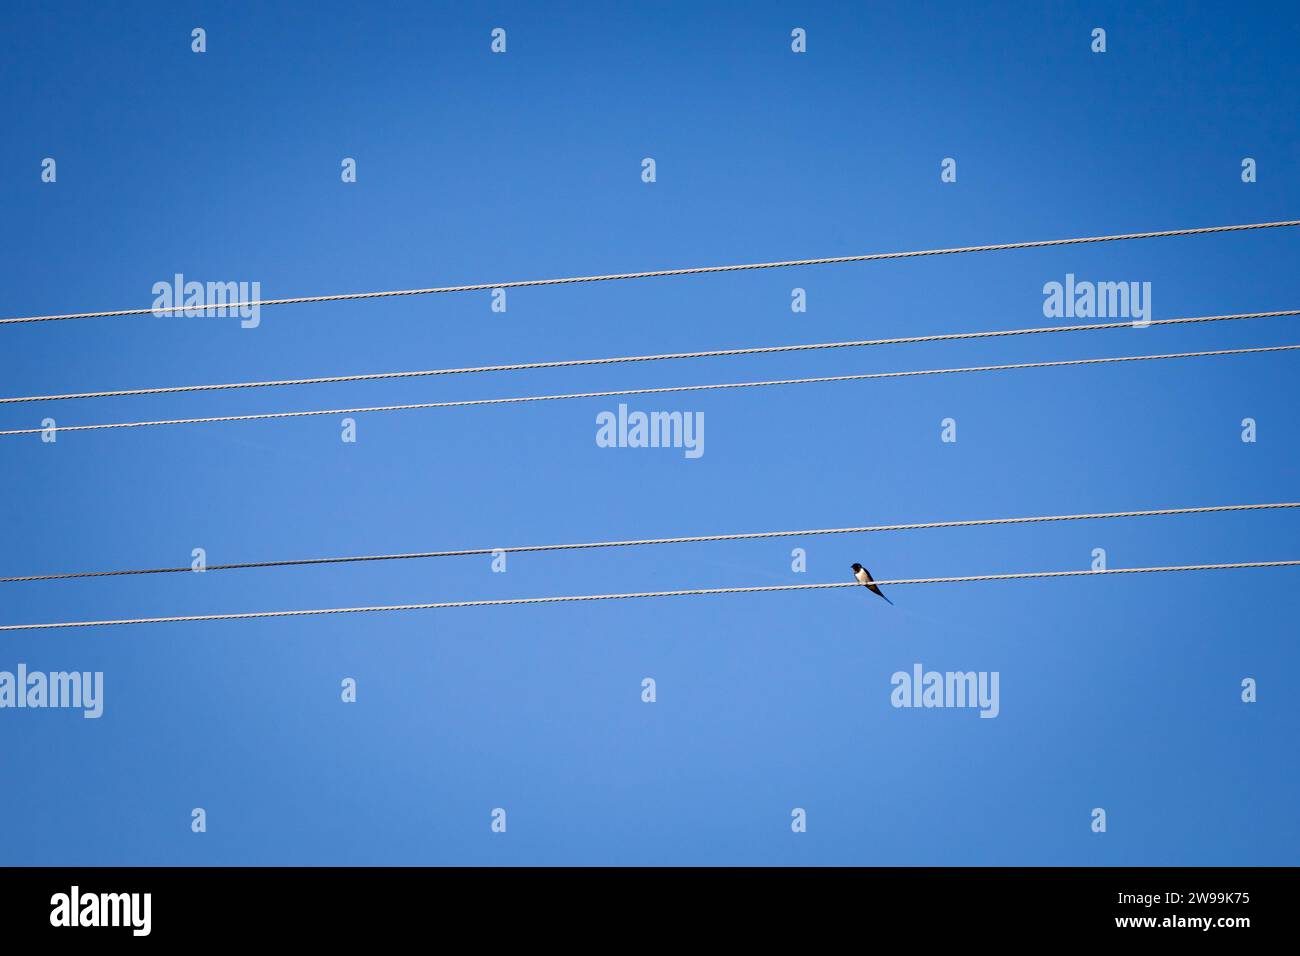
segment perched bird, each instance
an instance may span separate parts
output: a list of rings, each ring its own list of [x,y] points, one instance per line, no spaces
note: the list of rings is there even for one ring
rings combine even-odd
[[[860,563],[853,563],[852,568],[856,580],[878,596],[882,598],[892,605],[894,604],[874,583],[870,574]]]

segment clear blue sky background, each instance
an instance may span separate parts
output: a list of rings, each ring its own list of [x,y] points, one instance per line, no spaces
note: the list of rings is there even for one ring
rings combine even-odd
[[[589,4],[9,4],[3,14],[0,60],[2,315],[150,306],[152,284],[172,277],[259,282],[270,297],[836,255],[1295,218],[1300,212],[1298,16],[1294,4]],[[32,864],[1296,864],[1298,572],[1277,570],[893,588],[894,607],[855,590],[3,634],[0,669],[104,670],[106,713],[98,722],[60,711],[0,711],[0,863]],[[330,418],[0,439],[0,575],[187,564],[196,546],[216,562],[1296,499],[1296,356],[1274,355],[636,398],[631,407],[705,412],[706,454],[596,447],[598,400],[361,416],[354,446]],[[502,316],[482,293],[265,309],[255,331],[230,320],[139,317],[0,327],[3,395],[352,373],[1043,325],[1042,285],[1072,272],[1084,279],[1151,281],[1156,318],[1297,307],[1299,233],[1273,232],[514,291]],[[503,575],[482,558],[0,586],[3,623],[841,580],[856,560],[882,578],[1084,568],[1102,546],[1112,567],[1300,558],[1300,515],[1255,513],[513,556]],[[3,407],[0,428],[332,407],[1292,343],[1295,318],[1199,326],[605,368]],[[927,669],[1000,671],[1001,716],[891,708],[889,675],[920,661]],[[1089,52],[1092,27],[1108,29],[1108,53]],[[495,26],[508,29],[508,54],[488,52]],[[340,680],[358,680],[359,703],[340,703]],[[208,833],[190,833],[191,808],[208,810]],[[1090,832],[1091,808],[1107,808],[1109,832]],[[1258,704],[1238,699],[1245,676],[1259,680]],[[958,183],[940,183],[942,158],[958,159]],[[489,832],[492,808],[507,808],[508,833]],[[207,28],[208,53],[190,52],[192,27]],[[791,28],[808,30],[808,53],[790,52]],[[341,158],[357,159],[359,182],[340,182]],[[940,443],[942,418],[958,420],[958,443]],[[807,809],[808,833],[791,833],[791,808]],[[789,310],[794,286],[808,289],[807,314]],[[45,156],[57,158],[58,183],[39,182]],[[1240,441],[1242,418],[1258,420],[1258,443]],[[1245,156],[1258,160],[1258,183],[1240,182]],[[794,546],[808,549],[807,573],[790,571]],[[658,183],[640,181],[645,156],[658,160]],[[658,703],[640,701],[645,676],[658,681]]]

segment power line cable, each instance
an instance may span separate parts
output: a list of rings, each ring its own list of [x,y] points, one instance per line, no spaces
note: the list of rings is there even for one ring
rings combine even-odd
[[[205,424],[429,409],[513,404],[547,401],[644,395],[897,378],[934,375],[1093,365],[1157,360],[1255,354],[1297,350],[1300,345],[1275,346],[1189,352],[991,365],[954,368],[914,370],[732,383],[725,383],[601,391],[438,402],[412,403],[351,408],[310,410],[222,416],[58,426],[39,428],[0,430],[0,436],[13,436],[54,432],[69,432],[171,425]]]
[[[267,306],[504,289],[730,272],[842,263],[851,263],[977,252],[986,252],[1209,234],[1300,226],[1300,220],[1290,220],[1110,235],[956,247],[769,262],[671,269],[547,279],[521,280],[438,287],[255,300],[232,303],[224,302],[201,305],[179,305],[163,308],[144,308],[7,318],[0,319],[0,324],[10,324],[223,309],[238,309]]]
[[[57,629],[124,625],[260,619],[342,614],[577,602],[704,595],[812,590],[863,586],[855,582],[835,582],[831,583],[692,589],[631,593],[496,599],[376,606],[251,612],[47,623],[0,625],[0,631]],[[1300,566],[1300,559],[1261,562],[1248,562],[1152,567],[1037,572],[883,580],[873,582],[882,587],[927,584],[981,582],[1127,574],[1266,568]]]
[[[773,531],[525,546],[502,548],[484,548],[266,561],[208,565],[203,572],[420,559],[447,557],[484,556],[499,553],[513,554],[764,539],[783,537],[803,537],[859,533],[872,533],[1124,518],[1199,514],[1300,508],[1300,501],[1122,511],[1117,512],[975,519],[832,528]],[[147,569],[128,569],[32,575],[0,578],[0,583],[11,583],[172,573],[196,573],[190,566]]]
[[[644,355],[548,361],[425,370],[402,371],[245,382],[155,387],[0,398],[0,404],[11,404],[86,399],[357,382],[483,373],[749,355],[992,338],[1026,335],[1104,330],[1292,316],[1300,315],[1300,310],[1273,311],[1151,320],[1139,327],[1132,321],[953,333],[847,341],[712,350]]]

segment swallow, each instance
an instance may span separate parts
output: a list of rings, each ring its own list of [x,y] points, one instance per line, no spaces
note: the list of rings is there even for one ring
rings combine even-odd
[[[887,601],[892,607],[893,603],[874,583],[870,574],[860,563],[854,563],[852,566],[855,578],[858,582],[868,588],[873,593]]]

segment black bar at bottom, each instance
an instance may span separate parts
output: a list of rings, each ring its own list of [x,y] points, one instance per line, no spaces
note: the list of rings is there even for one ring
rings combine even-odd
[[[1297,872],[1289,868],[947,868],[566,869],[316,868],[15,868],[0,870],[0,921],[6,941],[35,936],[51,941],[74,934],[79,945],[132,937],[200,943],[288,938],[332,942],[417,938],[501,940],[514,934],[535,942],[545,940],[668,941],[702,930],[767,941],[774,935],[848,933],[865,941],[877,931],[910,927],[925,938],[978,933],[974,940],[1032,938],[1041,933],[1153,940],[1201,937],[1230,943],[1254,932],[1283,932],[1295,912],[1285,913]]]

